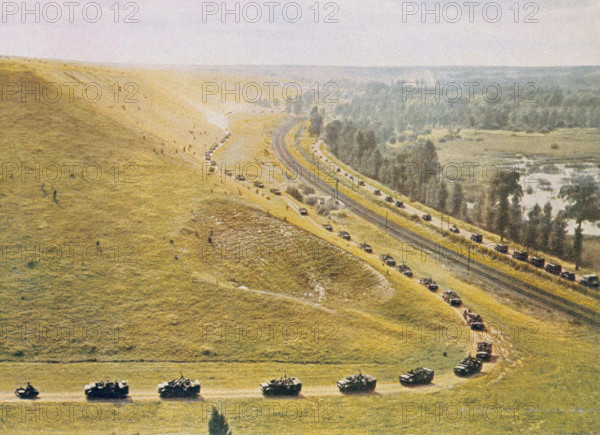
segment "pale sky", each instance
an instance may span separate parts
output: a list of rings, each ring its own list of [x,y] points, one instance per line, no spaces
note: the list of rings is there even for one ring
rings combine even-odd
[[[115,0],[79,1],[25,1],[31,11],[23,15],[22,1],[0,1],[0,55],[64,59],[108,63],[224,65],[233,64],[375,66],[491,65],[506,66],[600,65],[600,0],[569,0],[473,2],[467,0],[452,2],[384,0],[374,1],[346,0],[329,1],[300,0],[296,2],[260,0],[253,2],[248,1],[140,0],[133,2],[122,0],[118,3],[120,11],[115,17]],[[221,17],[223,3],[233,12],[238,4],[239,24],[234,13]],[[436,24],[435,3],[439,4],[440,18]],[[433,12],[422,18],[423,5]],[[92,23],[97,17],[97,4],[102,7],[98,22]],[[138,22],[124,22],[129,13]],[[293,22],[299,9],[302,15],[298,22]],[[493,23],[498,10],[502,13],[497,22]],[[325,23],[327,16],[339,22]],[[472,7],[474,23],[469,15]]]

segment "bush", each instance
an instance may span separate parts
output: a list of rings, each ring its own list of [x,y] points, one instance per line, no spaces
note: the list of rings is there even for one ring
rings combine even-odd
[[[555,143],[554,142],[551,146],[552,151],[553,150],[557,150],[559,149],[559,145]]]

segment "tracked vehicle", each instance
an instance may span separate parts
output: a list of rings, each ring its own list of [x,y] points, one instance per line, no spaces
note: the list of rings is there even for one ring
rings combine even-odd
[[[193,398],[198,396],[200,392],[201,386],[198,380],[193,381],[188,378],[184,378],[183,373],[179,378],[171,381],[158,384],[158,392],[161,398]]]
[[[86,385],[84,389],[86,397],[89,399],[122,399],[127,397],[129,393],[129,386],[127,381],[109,381],[107,380],[93,383]]]
[[[426,287],[431,291],[436,291],[438,290],[438,286],[436,282],[430,278],[422,278],[420,281],[420,283]]]
[[[492,343],[484,342],[478,342],[477,345],[477,351],[476,358],[482,361],[488,361],[491,359],[492,351]]]
[[[26,383],[28,384],[24,387],[17,388],[15,391],[15,395],[20,398],[23,399],[34,399],[38,397],[39,395],[39,391],[32,386],[29,382]]]
[[[509,249],[508,245],[502,244],[496,244],[494,248],[494,250],[498,252],[503,254],[507,254],[509,250]]]
[[[470,356],[468,356],[455,366],[454,371],[455,375],[461,377],[467,377],[480,372],[483,364],[482,361],[479,360]]]
[[[529,259],[529,263],[535,267],[538,268],[543,268],[545,264],[545,260],[544,258],[536,257],[532,257]]]
[[[413,273],[411,269],[408,265],[404,264],[397,266],[397,271],[401,273],[410,278],[411,277],[413,277]]]
[[[399,380],[402,385],[407,386],[413,386],[430,384],[434,377],[434,370],[429,369],[420,367],[410,371],[400,376],[399,375]]]
[[[483,318],[480,315],[473,312],[469,309],[464,311],[463,316],[471,330],[481,331],[485,330],[485,326],[483,322]]]
[[[360,374],[349,376],[337,382],[337,385],[340,391],[345,394],[354,393],[364,393],[373,392],[376,387],[376,380],[373,376]]]
[[[471,241],[478,243],[482,243],[483,241],[483,237],[481,234],[477,233],[473,233],[470,238]]]
[[[458,294],[452,290],[448,290],[444,292],[442,296],[444,301],[448,303],[449,305],[457,307],[462,305],[462,301]]]
[[[388,266],[392,267],[396,266],[396,262],[389,254],[385,254],[381,256],[382,261]]]
[[[520,261],[528,261],[528,257],[529,257],[528,253],[523,251],[514,251],[512,255],[513,258]]]
[[[294,377],[290,377],[284,376],[284,377],[276,379],[271,380],[260,384],[260,388],[265,396],[297,396],[301,392],[302,384],[300,380]]]

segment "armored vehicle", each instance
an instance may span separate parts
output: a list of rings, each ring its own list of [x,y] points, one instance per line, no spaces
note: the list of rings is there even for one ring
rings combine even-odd
[[[503,254],[507,254],[509,250],[509,249],[508,245],[502,244],[496,244],[494,248],[494,250],[498,252]]]
[[[437,283],[433,280],[430,278],[422,278],[420,281],[421,284],[425,286],[431,291],[437,291],[438,287]]]
[[[401,201],[396,201],[395,206],[399,208],[404,208],[404,203]]]
[[[532,257],[529,259],[529,263],[534,266],[538,268],[540,268],[544,267],[545,261],[545,259],[538,257]]]
[[[385,199],[386,202],[393,203],[394,201],[394,200],[391,196],[387,196]]]
[[[480,243],[484,242],[483,241],[483,237],[481,234],[477,233],[473,233],[470,238],[473,242]]]
[[[246,181],[245,176],[241,175],[236,175],[235,180],[240,182],[242,181]]]
[[[459,234],[460,232],[459,228],[454,225],[452,225],[449,229],[449,231],[455,234]]]
[[[346,231],[340,231],[338,234],[342,239],[350,241],[351,239],[351,238],[350,234]]]
[[[158,392],[161,398],[192,398],[198,396],[200,392],[201,386],[198,380],[193,381],[188,378],[184,378],[183,373],[179,378],[171,381],[158,384]]]
[[[277,196],[281,196],[282,194],[280,190],[278,189],[271,189],[270,192],[275,195]]]
[[[396,262],[389,254],[385,254],[381,256],[382,261],[388,266],[392,267],[396,266]]]
[[[455,366],[454,371],[455,374],[460,377],[465,377],[480,372],[482,367],[482,361],[479,360],[470,356],[468,356]]]
[[[364,250],[364,251],[368,253],[372,253],[373,251],[372,247],[368,244],[366,243],[362,243],[361,245],[360,243],[360,248]]]
[[[599,287],[600,283],[597,275],[584,275],[580,281],[581,284],[588,287],[595,288]]]
[[[28,384],[24,387],[17,388],[15,391],[15,395],[20,398],[23,399],[34,399],[38,397],[39,395],[39,391],[32,386],[29,382],[26,383]]]
[[[471,330],[481,331],[485,330],[485,326],[483,322],[483,318],[480,315],[473,312],[469,309],[464,311],[463,316]]]
[[[328,231],[331,232],[333,232],[333,227],[331,225],[327,224],[322,226],[324,227],[323,228]]]
[[[308,216],[308,210],[305,208],[300,208],[299,211],[300,215],[304,216]]]
[[[559,276],[561,274],[562,270],[562,266],[557,264],[549,263],[547,265],[546,263],[545,270],[549,273]]]
[[[413,277],[413,273],[409,266],[405,264],[404,264],[397,266],[397,268],[396,269],[401,273],[410,278],[411,277]]]
[[[514,251],[512,255],[513,258],[518,260],[521,261],[528,261],[528,253],[523,251]]]
[[[399,380],[402,385],[407,386],[425,385],[431,383],[434,377],[434,370],[429,369],[425,368],[417,368],[399,376]]]
[[[349,376],[337,382],[337,385],[341,393],[362,393],[373,392],[376,387],[376,380],[373,376],[360,374]]]
[[[562,277],[560,278],[566,279],[570,281],[575,281],[576,277],[575,273],[568,271],[563,271],[560,276]]]
[[[482,361],[488,361],[491,359],[492,351],[492,343],[484,342],[478,342],[477,345],[477,351],[476,358]]]
[[[268,382],[261,383],[260,386],[263,394],[267,396],[296,396],[300,393],[302,386],[301,382],[298,378],[284,376],[284,377],[276,379],[271,380]]]
[[[359,180],[358,183],[359,186],[365,186],[365,182],[363,180]]]
[[[262,189],[266,186],[261,182],[257,181],[258,182],[254,182],[254,186],[257,188]]]
[[[89,384],[84,387],[85,394],[88,399],[122,399],[127,397],[129,393],[129,387],[127,381],[110,381],[102,381]]]
[[[462,301],[458,294],[455,292],[451,290],[446,290],[448,291],[444,291],[442,296],[445,302],[446,302],[452,306],[456,306],[457,307],[461,305],[462,305]]]
[[[381,190],[377,189],[375,190],[374,191],[374,195],[379,196],[381,196]]]
[[[430,222],[432,219],[431,215],[427,214],[426,214],[422,216],[422,219],[425,221]]]

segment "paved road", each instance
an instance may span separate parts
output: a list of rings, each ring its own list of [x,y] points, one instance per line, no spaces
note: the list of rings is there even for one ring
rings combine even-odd
[[[272,144],[276,154],[282,163],[289,168],[301,179],[329,195],[338,197],[350,211],[376,225],[387,230],[390,235],[399,240],[410,243],[426,251],[433,252],[453,264],[472,273],[485,282],[522,294],[553,308],[596,326],[600,326],[600,314],[596,311],[548,292],[543,289],[528,283],[521,281],[491,267],[473,260],[470,256],[448,249],[426,238],[388,220],[384,217],[348,197],[342,193],[336,191],[335,185],[330,184],[301,165],[289,152],[285,143],[285,139],[292,127],[298,123],[298,119],[290,119],[273,135]]]

